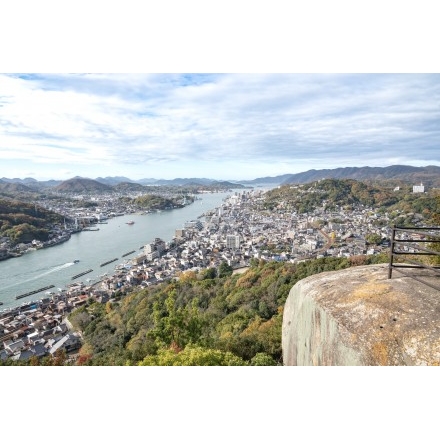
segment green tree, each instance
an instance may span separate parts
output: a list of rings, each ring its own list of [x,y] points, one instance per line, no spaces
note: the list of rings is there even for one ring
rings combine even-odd
[[[217,272],[216,274],[216,269],[212,267],[206,269],[201,272],[201,279],[204,280],[208,279],[212,279],[216,278]]]
[[[221,278],[226,277],[232,274],[233,270],[231,266],[229,265],[224,261],[219,265],[218,270],[218,277]]]
[[[145,357],[138,365],[141,366],[245,366],[249,364],[238,357],[229,352],[224,352],[220,350],[211,349],[189,344],[184,350],[177,352],[172,349],[160,349],[157,355],[150,355]]]
[[[260,352],[255,355],[251,360],[251,362],[250,362],[252,366],[275,366],[277,365],[274,359],[269,355],[265,353]]]
[[[367,234],[366,237],[366,241],[368,242],[366,243],[379,245],[382,241],[382,236],[376,233],[371,233],[373,234]]]
[[[156,301],[153,306],[153,320],[154,324],[153,329],[148,333],[157,341],[158,345],[167,347],[174,345],[180,348],[184,347],[186,344],[197,341],[201,333],[203,325],[197,306],[197,299],[195,299],[184,307],[178,307],[176,304],[176,290],[172,289],[164,303],[165,310],[159,301]]]

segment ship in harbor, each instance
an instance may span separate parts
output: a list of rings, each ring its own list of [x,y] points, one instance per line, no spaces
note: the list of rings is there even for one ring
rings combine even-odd
[[[132,225],[136,222],[132,221],[130,221],[125,223],[128,225]]]

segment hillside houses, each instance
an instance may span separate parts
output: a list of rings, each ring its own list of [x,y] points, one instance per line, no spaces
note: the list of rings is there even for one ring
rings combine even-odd
[[[3,312],[0,316],[0,359],[5,360],[9,358],[16,361],[25,361],[34,356],[39,357],[49,354],[53,354],[58,348],[63,348],[68,352],[80,347],[80,339],[78,334],[70,333],[67,325],[64,321],[64,313],[58,313],[57,304],[58,300],[55,298],[47,298],[47,302],[42,300],[33,302],[9,311]]]

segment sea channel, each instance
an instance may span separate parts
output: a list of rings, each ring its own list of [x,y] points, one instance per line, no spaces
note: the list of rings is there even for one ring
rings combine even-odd
[[[130,214],[109,219],[103,224],[97,224],[98,231],[83,231],[72,235],[68,241],[55,246],[28,252],[20,257],[0,261],[0,303],[0,310],[19,306],[24,302],[37,300],[47,295],[47,291],[55,292],[59,289],[63,289],[74,281],[81,281],[85,283],[94,283],[107,274],[111,275],[117,265],[129,260],[142,252],[142,247],[157,237],[169,242],[173,237],[176,230],[184,227],[185,222],[196,219],[208,211],[221,206],[224,201],[232,192],[200,194],[195,202],[182,208],[146,214]],[[48,286],[54,287],[17,300],[17,296]],[[73,281],[71,278],[83,272],[88,272]],[[101,267],[101,264],[114,259],[111,263]]]

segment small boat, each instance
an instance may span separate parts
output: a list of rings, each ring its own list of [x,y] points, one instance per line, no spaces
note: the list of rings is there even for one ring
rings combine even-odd
[[[132,225],[136,222],[132,221],[128,221],[130,222],[126,222],[126,224],[131,225]]]
[[[76,259],[72,262],[76,264],[77,262],[78,264],[80,260],[78,259]]]

